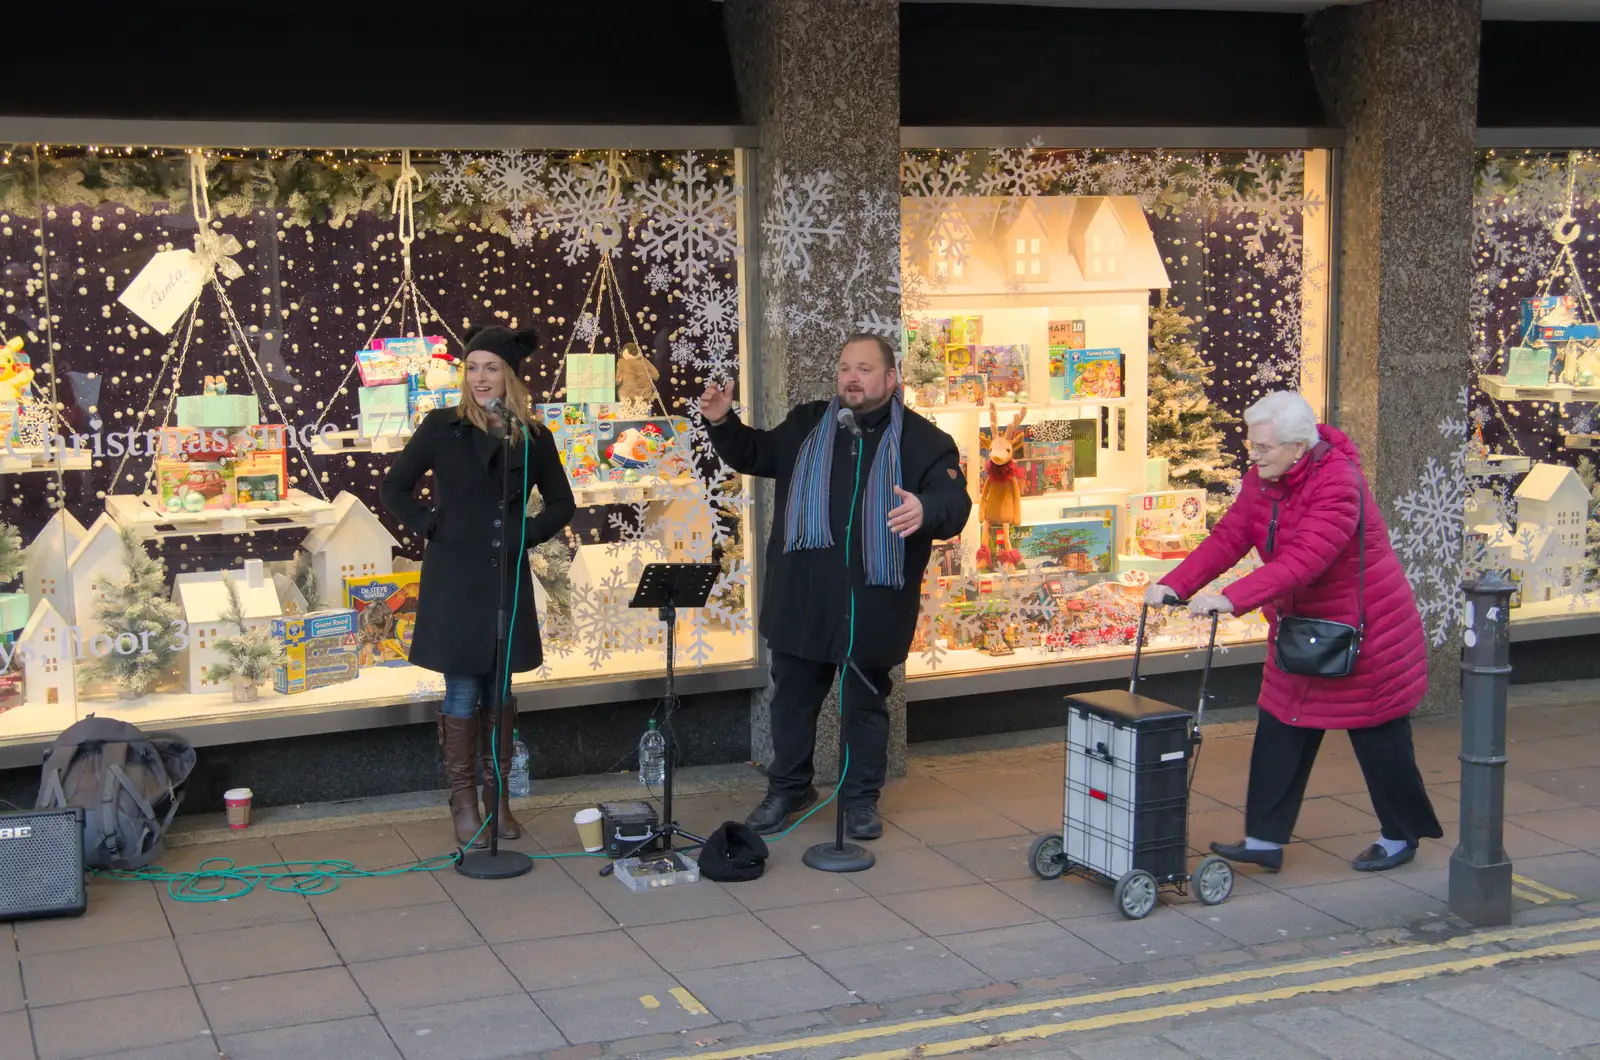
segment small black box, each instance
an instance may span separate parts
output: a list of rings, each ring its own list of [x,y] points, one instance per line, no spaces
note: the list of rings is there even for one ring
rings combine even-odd
[[[645,802],[599,803],[605,854],[613,859],[631,851],[657,827],[658,816],[654,808]],[[651,853],[664,849],[658,839],[637,849],[637,854]]]

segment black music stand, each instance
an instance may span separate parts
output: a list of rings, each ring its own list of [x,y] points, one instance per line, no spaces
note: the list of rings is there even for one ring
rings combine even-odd
[[[674,689],[675,673],[675,627],[678,607],[697,608],[705,606],[720,569],[716,563],[652,563],[646,565],[629,606],[633,608],[655,608],[666,625],[666,690],[661,702],[663,714],[661,730],[666,743],[661,819],[655,829],[629,849],[620,853],[618,858],[631,856],[660,840],[667,851],[672,851],[672,837],[678,836],[691,841],[694,846],[704,846],[706,839],[677,827],[672,811],[675,740],[672,720],[679,703]],[[608,864],[599,871],[602,876],[613,874],[614,864]]]

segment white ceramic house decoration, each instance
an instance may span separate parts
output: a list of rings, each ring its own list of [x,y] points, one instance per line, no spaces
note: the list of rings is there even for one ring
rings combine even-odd
[[[265,628],[284,613],[275,580],[266,576],[263,560],[247,559],[242,569],[231,571],[209,571],[181,574],[175,579],[174,594],[187,626],[188,644],[178,655],[178,668],[185,680],[187,690],[192,693],[226,691],[228,683],[207,681],[206,671],[223,660],[215,644],[220,639],[237,634],[237,628],[222,620],[228,606],[226,580],[231,579],[238,591],[247,628]]]
[[[73,604],[68,575],[68,559],[87,534],[87,529],[63,507],[51,517],[25,550],[24,589],[28,596],[30,609],[35,608],[42,601],[48,600],[64,618],[72,619]]]
[[[394,574],[393,551],[400,544],[369,508],[352,493],[343,490],[334,498],[335,518],[332,523],[315,529],[306,536],[302,546],[312,555],[312,565],[321,597],[330,606],[339,606],[344,600],[345,578]]]
[[[91,525],[81,541],[68,558],[67,566],[72,605],[70,612],[63,612],[80,630],[83,643],[87,644],[95,634],[103,632],[103,627],[94,617],[94,603],[104,595],[94,589],[95,582],[102,577],[113,582],[126,577],[119,527],[107,514],[101,514]]]
[[[25,701],[28,706],[65,706],[76,716],[77,694],[71,625],[47,598],[37,604],[20,637],[19,645],[26,648],[23,664]]]

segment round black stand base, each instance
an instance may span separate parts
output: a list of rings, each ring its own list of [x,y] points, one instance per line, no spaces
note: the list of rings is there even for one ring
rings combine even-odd
[[[511,850],[502,850],[494,854],[487,850],[467,851],[456,865],[456,871],[461,875],[480,880],[498,880],[515,878],[529,873],[534,866],[527,854]]]
[[[816,845],[808,849],[803,856],[803,863],[809,867],[820,871],[845,873],[863,871],[872,867],[875,863],[874,854],[855,844],[847,843],[837,847],[833,841]]]

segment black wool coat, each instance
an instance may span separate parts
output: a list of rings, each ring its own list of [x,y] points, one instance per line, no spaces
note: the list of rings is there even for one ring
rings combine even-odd
[[[505,583],[507,608],[517,604],[509,641],[512,672],[528,671],[543,664],[531,573],[525,552],[518,552],[518,535],[525,531],[527,549],[550,539],[574,517],[574,498],[550,431],[538,426],[524,445],[518,442],[511,447],[508,491],[501,495],[505,445],[459,416],[456,407],[430,412],[392,465],[379,491],[384,507],[427,542],[421,571],[418,610],[409,659],[414,665],[443,674],[490,675],[493,669],[500,584]],[[433,506],[424,505],[414,494],[415,486],[431,469]],[[522,516],[533,488],[542,496],[543,508],[533,519]],[[501,570],[501,545],[508,548],[510,570]]]
[[[719,425],[707,427],[714,448],[728,465],[739,473],[775,479],[776,503],[762,586],[759,628],[773,650],[818,662],[842,663],[848,655],[861,666],[891,667],[906,661],[920,608],[921,582],[934,541],[960,534],[972,510],[956,444],[950,436],[910,409],[904,411],[901,445],[902,488],[918,496],[924,507],[923,527],[905,540],[904,588],[866,585],[862,548],[865,502],[857,500],[847,576],[844,549],[857,470],[850,433],[836,429],[828,514],[833,545],[829,548],[784,552],[788,496],[800,447],[827,411],[827,401],[798,405],[779,426],[766,431],[748,427],[733,412]],[[863,497],[873,459],[887,427],[888,405],[857,418],[864,431],[859,475]],[[853,647],[850,587],[855,598]]]

